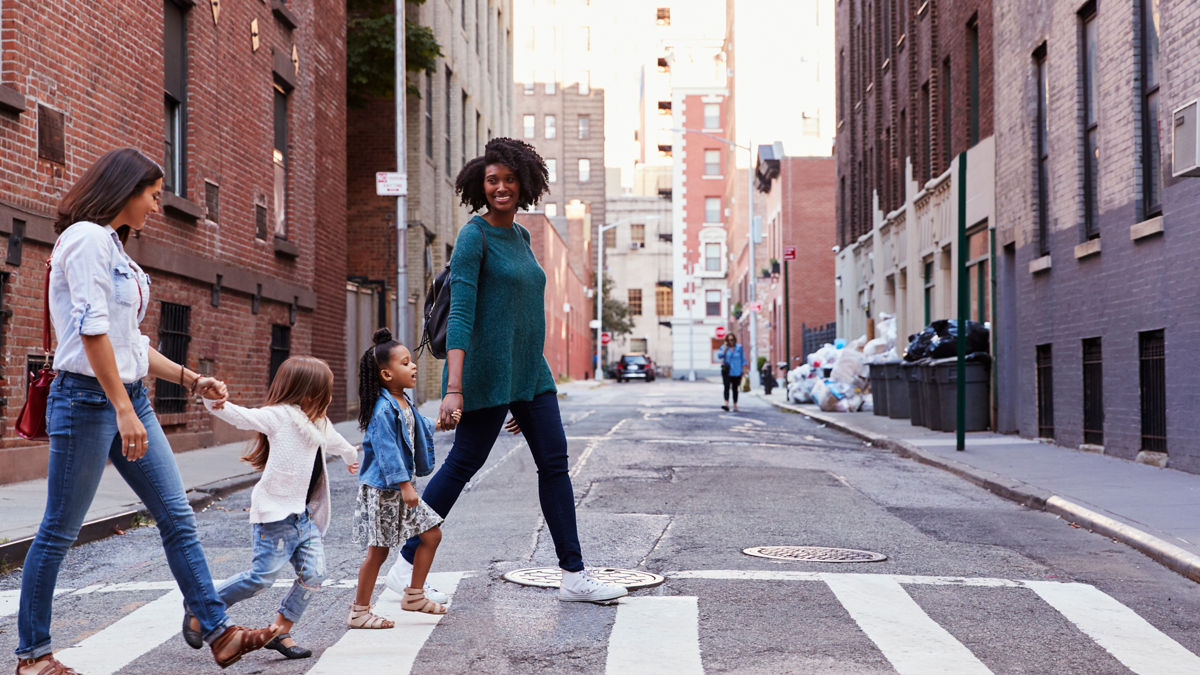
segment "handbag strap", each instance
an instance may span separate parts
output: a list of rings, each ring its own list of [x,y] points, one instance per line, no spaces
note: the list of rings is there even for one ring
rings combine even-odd
[[[47,357],[51,352],[51,338],[49,297],[51,268],[51,258],[46,259],[44,304],[42,342],[43,350]]]

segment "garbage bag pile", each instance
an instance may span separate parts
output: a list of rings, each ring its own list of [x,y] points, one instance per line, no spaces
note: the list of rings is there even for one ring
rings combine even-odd
[[[827,343],[816,351],[806,356],[806,363],[787,373],[788,398],[797,403],[817,403],[824,412],[855,412],[870,408],[869,364],[899,360],[896,350],[896,325],[894,316],[883,314],[876,325],[876,337],[869,342],[865,334],[848,343],[840,339],[834,344]]]
[[[904,360],[912,362],[927,358],[948,358],[957,356],[957,348],[958,328],[957,321],[943,319],[934,321],[920,332],[909,337],[909,343],[903,356]],[[967,321],[967,332],[966,336],[967,354],[988,353],[990,349],[989,326],[973,321]]]

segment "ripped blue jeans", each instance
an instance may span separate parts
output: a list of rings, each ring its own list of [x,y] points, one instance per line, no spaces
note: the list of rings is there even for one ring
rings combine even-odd
[[[292,586],[281,602],[278,612],[289,621],[296,622],[302,614],[313,594],[320,589],[325,577],[325,564],[323,543],[319,529],[307,513],[293,514],[280,521],[253,524],[253,548],[254,558],[250,569],[226,580],[217,587],[217,593],[227,607],[254,596],[271,587],[282,569],[290,562],[296,573]]]

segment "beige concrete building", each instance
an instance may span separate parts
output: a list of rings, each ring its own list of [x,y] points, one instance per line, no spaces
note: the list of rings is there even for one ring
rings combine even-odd
[[[671,200],[659,197],[649,196],[621,196],[608,199],[607,210],[611,223],[618,225],[604,233],[604,266],[614,284],[612,297],[628,303],[635,327],[630,335],[615,337],[608,347],[605,363],[610,363],[626,352],[644,352],[649,354],[657,366],[659,376],[669,377],[673,357],[670,321],[674,312],[672,258]]]

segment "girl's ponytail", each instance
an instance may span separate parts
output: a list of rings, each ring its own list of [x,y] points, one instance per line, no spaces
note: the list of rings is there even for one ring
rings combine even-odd
[[[387,327],[376,330],[373,336],[373,345],[366,350],[360,359],[359,370],[359,410],[358,419],[360,430],[366,430],[372,417],[375,405],[383,385],[379,374],[380,364],[388,361],[392,348],[401,344],[395,340]]]

